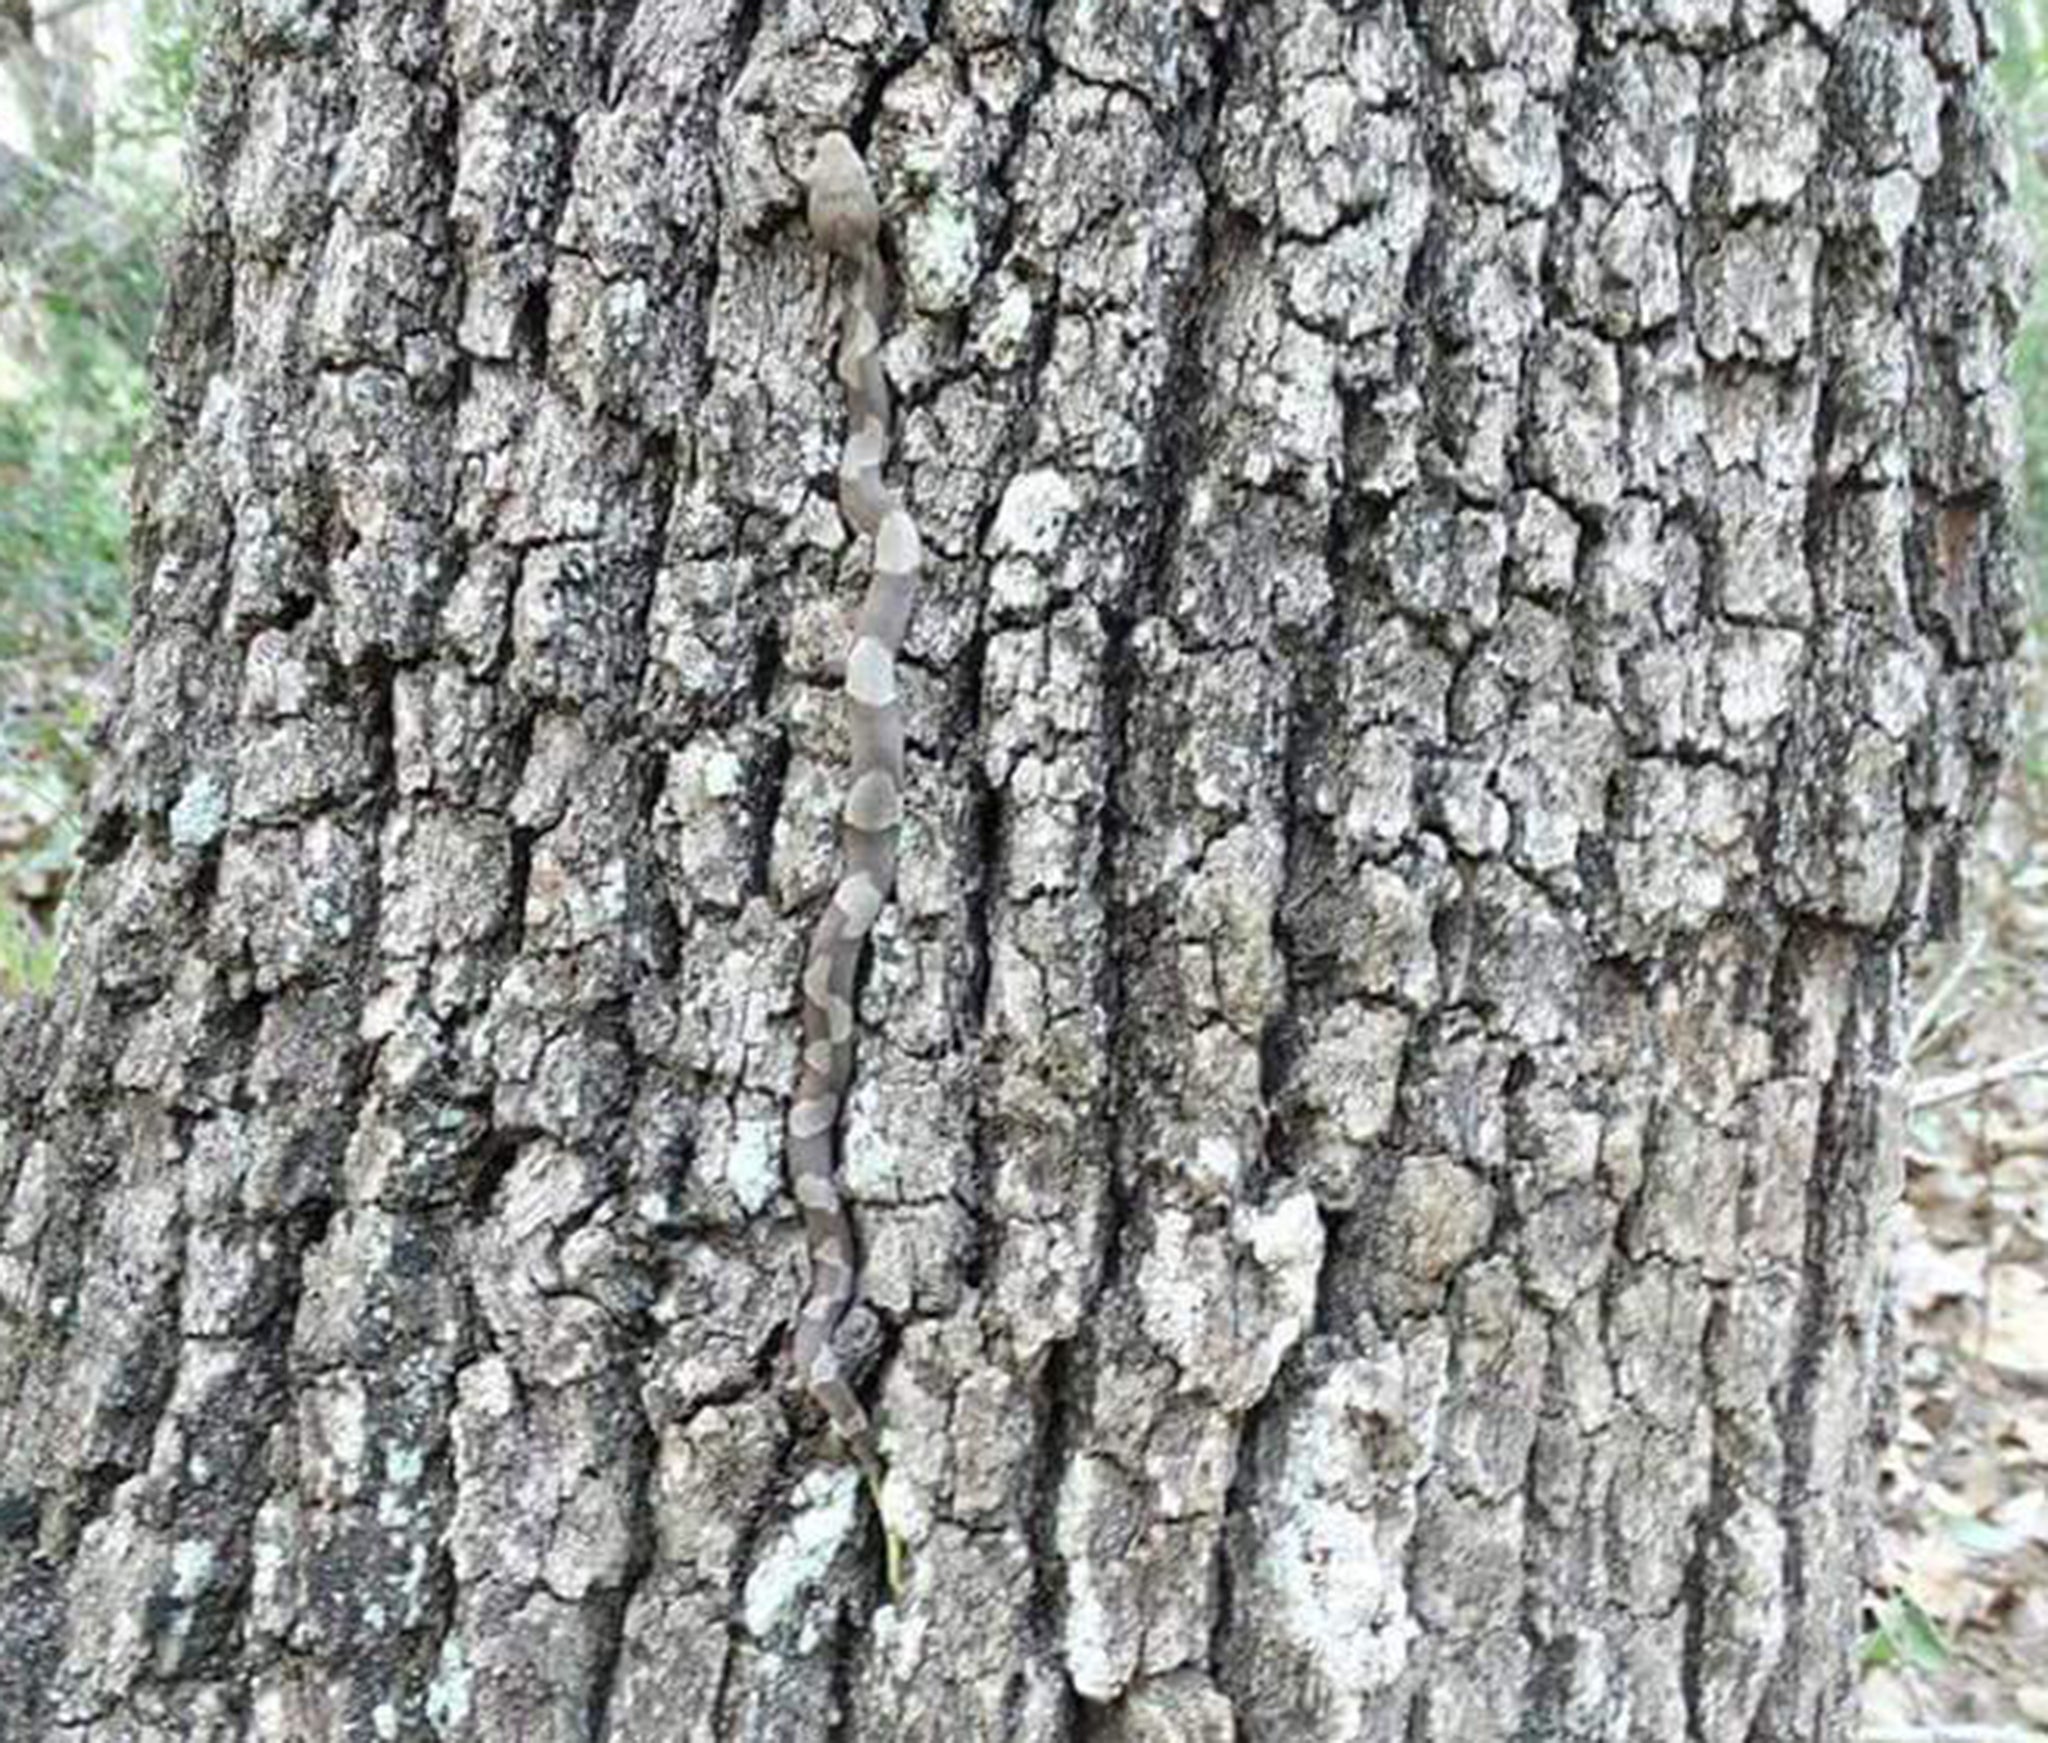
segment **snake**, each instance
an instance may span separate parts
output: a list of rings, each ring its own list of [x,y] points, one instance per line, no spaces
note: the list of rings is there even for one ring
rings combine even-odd
[[[839,816],[843,869],[808,939],[800,981],[801,1056],[786,1127],[789,1186],[802,1216],[810,1282],[794,1327],[792,1356],[798,1380],[856,1459],[880,1512],[884,1472],[872,1423],[834,1345],[835,1332],[860,1295],[859,1246],[834,1163],[854,1068],[854,992],[862,950],[895,883],[904,800],[905,729],[896,668],[923,561],[919,533],[902,500],[883,481],[892,408],[880,354],[890,283],[881,250],[881,210],[866,166],[849,135],[834,131],[818,139],[806,174],[808,231],[815,247],[850,271],[835,368],[846,395],[847,431],[837,468],[839,514],[857,537],[872,540],[871,576],[854,627],[842,678],[851,774]],[[889,1536],[893,1584],[898,1546]]]

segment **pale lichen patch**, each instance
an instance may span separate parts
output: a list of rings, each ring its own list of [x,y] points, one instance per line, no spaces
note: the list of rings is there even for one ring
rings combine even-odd
[[[807,1640],[823,1620],[803,1607],[804,1596],[821,1588],[831,1563],[858,1531],[862,1493],[859,1474],[850,1468],[835,1472],[817,1471],[804,1479],[793,1496],[793,1511],[769,1540],[749,1574],[742,1599],[742,1619],[749,1633],[762,1642],[796,1622],[801,1638]]]
[[[219,839],[225,829],[228,815],[228,794],[219,779],[209,771],[202,770],[191,777],[181,790],[168,818],[171,840],[175,847],[191,850],[203,849]]]

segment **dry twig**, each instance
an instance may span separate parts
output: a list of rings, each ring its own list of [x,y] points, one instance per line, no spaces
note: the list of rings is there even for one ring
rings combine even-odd
[[[1909,1110],[1917,1112],[1933,1106],[1970,1098],[2000,1084],[2048,1072],[2048,1045],[2020,1053],[1984,1066],[1925,1079],[1910,1090],[1908,1100]]]

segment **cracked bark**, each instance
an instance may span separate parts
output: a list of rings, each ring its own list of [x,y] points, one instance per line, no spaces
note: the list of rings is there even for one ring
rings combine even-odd
[[[2000,376],[2022,269],[1979,12],[1950,0],[1780,10],[1756,0],[1079,5],[539,7],[362,0],[345,10],[228,6],[198,104],[190,211],[158,354],[163,426],[138,481],[137,603],[65,972],[52,1002],[7,1015],[0,1131],[0,1712],[47,1738],[1024,1739],[1778,1743],[1843,1735],[1871,1453],[1883,1429],[1882,1224],[1898,1168],[1887,1106],[1911,951],[1943,920],[2000,745],[2015,624],[2012,406]],[[785,1372],[801,1255],[778,1164],[804,922],[828,886],[841,758],[833,675],[860,567],[827,494],[840,420],[824,305],[791,180],[815,131],[851,121],[870,139],[905,290],[887,355],[905,402],[901,467],[932,562],[904,671],[913,752],[904,874],[868,974],[846,1170],[868,1250],[870,1384],[912,1562],[889,1604],[870,1514]]]

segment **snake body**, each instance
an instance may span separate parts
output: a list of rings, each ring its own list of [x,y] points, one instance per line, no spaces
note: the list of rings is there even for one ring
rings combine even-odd
[[[832,1339],[859,1292],[858,1245],[835,1169],[834,1152],[853,1071],[854,993],[859,954],[895,882],[903,795],[905,730],[895,670],[922,561],[919,535],[906,509],[881,478],[889,441],[890,399],[879,355],[889,284],[880,249],[880,209],[867,171],[849,136],[834,131],[819,141],[807,176],[809,232],[819,249],[850,267],[853,281],[840,332],[836,371],[846,393],[848,429],[838,468],[838,510],[855,535],[873,539],[872,576],[856,620],[844,680],[850,747],[850,782],[841,812],[843,871],[807,945],[801,979],[802,1064],[789,1113],[787,1157],[791,1189],[803,1216],[811,1282],[794,1331],[793,1356],[798,1378],[850,1449],[879,1500],[882,1469],[868,1413],[841,1365]]]

